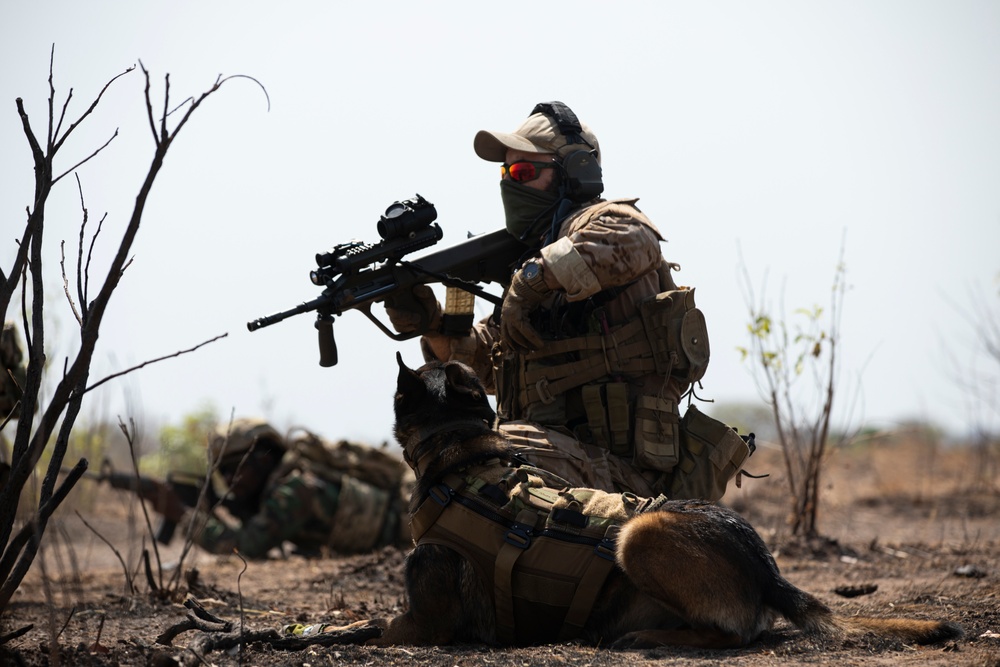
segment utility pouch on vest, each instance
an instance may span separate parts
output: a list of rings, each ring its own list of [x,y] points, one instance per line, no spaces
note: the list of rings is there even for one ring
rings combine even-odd
[[[674,470],[669,488],[669,498],[674,499],[698,499],[716,501],[724,495],[729,480],[737,474],[750,454],[749,447],[733,428],[703,413],[691,404],[680,422],[680,461]]]
[[[613,454],[620,456],[626,456],[631,453],[628,387],[626,383],[620,382],[587,385],[581,388],[581,396],[594,443],[606,448]]]
[[[635,461],[641,467],[665,472],[669,472],[675,468],[680,458],[680,419],[676,402],[652,396],[638,396],[636,404],[635,435]]]
[[[497,401],[497,414],[505,419],[514,419],[519,417],[518,412],[514,404],[517,399],[517,392],[514,383],[516,376],[516,360],[503,354],[499,343],[495,343],[491,351],[491,359],[494,373]]]
[[[652,350],[656,372],[662,375],[670,374],[682,381],[693,383],[702,378],[707,368],[710,354],[707,327],[703,313],[695,306],[694,289],[678,289],[663,292],[640,304],[640,311],[649,343]]]

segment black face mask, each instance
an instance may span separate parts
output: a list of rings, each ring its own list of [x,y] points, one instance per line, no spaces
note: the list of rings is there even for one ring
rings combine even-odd
[[[553,215],[561,198],[558,194],[533,188],[508,180],[500,181],[501,197],[505,212],[506,228],[509,233],[520,240],[531,242],[551,224]]]

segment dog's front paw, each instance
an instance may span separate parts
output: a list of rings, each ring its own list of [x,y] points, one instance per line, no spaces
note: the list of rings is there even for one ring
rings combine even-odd
[[[639,638],[635,632],[632,632],[622,636],[612,642],[608,646],[609,649],[617,651],[624,651],[645,648],[644,643],[637,641]]]

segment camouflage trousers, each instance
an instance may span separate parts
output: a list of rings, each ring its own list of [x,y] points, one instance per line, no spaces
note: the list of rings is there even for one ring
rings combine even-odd
[[[612,454],[602,447],[586,444],[560,430],[521,420],[516,420],[500,424],[499,430],[511,443],[517,453],[532,465],[554,474],[566,480],[570,486],[592,488],[610,492],[630,492],[643,497],[654,497],[663,491],[659,488],[664,474],[653,470],[643,470],[635,466],[632,461]]]

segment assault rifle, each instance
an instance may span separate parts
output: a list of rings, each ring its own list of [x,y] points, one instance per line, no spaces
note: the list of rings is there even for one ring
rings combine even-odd
[[[115,471],[106,458],[102,463],[100,472],[85,472],[84,477],[101,482],[106,482],[114,489],[130,491],[143,498],[153,500],[160,492],[164,483],[174,492],[186,507],[198,507],[203,485],[207,484],[205,491],[205,502],[208,507],[213,507],[220,503],[220,499],[210,482],[206,482],[205,476],[174,471],[168,473],[166,479],[161,481],[147,476]],[[155,531],[155,539],[160,543],[166,545],[172,541],[177,523],[162,516],[160,522]],[[229,499],[223,499],[221,505],[228,507]]]
[[[436,222],[435,206],[417,193],[415,199],[394,202],[376,224],[382,241],[371,245],[356,241],[340,244],[316,255],[317,268],[309,273],[312,284],[325,288],[319,297],[290,309],[247,322],[248,330],[254,331],[301,313],[316,311],[321,367],[337,365],[338,357],[333,331],[334,318],[349,310],[359,310],[390,338],[399,341],[413,338],[428,328],[428,319],[412,294],[412,288],[418,285],[437,282],[499,304],[501,299],[483,289],[479,283],[505,282],[509,279],[514,265],[527,248],[504,229],[470,238],[466,241],[410,261],[404,260],[404,256],[436,244],[444,234]],[[397,334],[371,313],[371,305],[391,296],[397,305],[415,313],[422,313],[418,331]],[[472,323],[471,307],[461,316],[449,319],[449,308],[445,309],[445,332],[452,334],[467,332]]]

